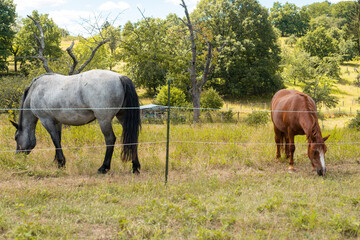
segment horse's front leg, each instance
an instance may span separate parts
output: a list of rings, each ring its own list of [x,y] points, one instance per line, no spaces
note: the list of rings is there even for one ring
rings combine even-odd
[[[58,165],[59,169],[60,168],[64,167],[66,162],[65,157],[62,150],[61,143],[61,130],[62,126],[61,123],[56,123],[52,120],[48,119],[42,119],[40,120],[42,124],[49,133],[51,137],[55,147],[55,156],[54,160],[57,161]]]
[[[291,171],[295,171],[294,164],[294,154],[295,150],[294,135],[291,133],[290,132],[288,137],[289,141],[289,147],[288,145],[289,149],[290,158],[289,163],[289,170]]]
[[[106,145],[106,151],[104,160],[102,166],[98,169],[98,173],[104,174],[108,172],[110,170],[111,162],[112,154],[113,156],[114,145],[116,141],[116,138],[112,127],[111,120],[109,121],[100,121],[99,119],[99,124],[102,132],[104,136]]]

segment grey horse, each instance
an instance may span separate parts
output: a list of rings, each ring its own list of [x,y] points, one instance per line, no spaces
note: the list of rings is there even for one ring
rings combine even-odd
[[[19,123],[11,122],[16,128],[15,139],[17,143],[17,147],[16,152],[29,154],[36,144],[35,129],[39,118],[41,123],[49,133],[56,148],[55,157],[59,168],[65,167],[65,157],[62,150],[61,143],[61,134],[62,124],[78,126],[89,123],[97,119],[105,139],[106,147],[105,157],[102,166],[98,169],[98,173],[106,173],[110,170],[111,160],[116,139],[112,125],[112,121],[115,115],[122,125],[123,129],[122,138],[123,147],[122,156],[123,161],[132,161],[133,173],[139,173],[140,165],[138,158],[137,146],[139,133],[141,125],[138,95],[137,95],[133,82],[127,77],[111,71],[103,70],[92,70],[79,74],[70,76],[66,76],[58,74],[45,74],[33,79],[29,87],[26,88],[22,97],[20,114],[19,115]]]

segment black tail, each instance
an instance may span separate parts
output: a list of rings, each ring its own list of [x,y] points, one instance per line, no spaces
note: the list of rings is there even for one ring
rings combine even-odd
[[[125,109],[125,115],[123,119],[123,127],[122,140],[123,146],[122,157],[123,161],[134,161],[137,156],[138,138],[141,125],[140,114],[139,101],[137,93],[136,93],[134,84],[127,76],[121,76],[120,79],[122,83],[124,90],[125,95],[124,100],[123,107],[127,108],[129,109]]]

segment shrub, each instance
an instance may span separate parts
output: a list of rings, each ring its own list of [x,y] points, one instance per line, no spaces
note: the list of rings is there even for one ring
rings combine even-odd
[[[266,124],[269,120],[270,119],[269,114],[268,112],[255,111],[250,114],[248,114],[245,120],[245,122],[249,125],[257,125]]]
[[[356,129],[360,131],[360,111],[357,111],[357,113],[356,117],[351,120],[349,124],[349,128],[351,128]]]
[[[201,100],[200,104],[201,108],[210,108],[219,109],[224,105],[224,101],[223,100],[215,89],[211,88],[201,93]]]
[[[231,109],[222,113],[224,118],[224,121],[227,122],[231,122],[235,119],[233,119],[234,115],[234,113]]]
[[[181,89],[175,87],[171,87],[170,90],[170,105],[176,107],[186,107],[188,104],[186,100],[186,97],[184,93]],[[161,88],[156,98],[155,103],[156,104],[167,106],[168,104],[168,86],[166,85],[162,87]]]
[[[8,76],[4,77],[0,77],[0,86],[1,84],[0,93],[0,108],[7,109],[15,108],[19,108],[20,101],[24,91],[29,82],[25,77],[21,76]]]

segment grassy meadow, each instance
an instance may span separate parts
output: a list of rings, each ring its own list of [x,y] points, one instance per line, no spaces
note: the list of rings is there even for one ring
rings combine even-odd
[[[131,164],[120,162],[121,147],[116,145],[110,172],[105,175],[97,175],[97,169],[101,166],[105,152],[104,139],[96,122],[80,127],[64,127],[62,143],[67,161],[66,169],[57,169],[54,159],[54,147],[49,135],[41,125],[37,126],[37,146],[29,156],[15,155],[14,129],[9,122],[5,114],[0,115],[0,239],[241,239],[360,239],[360,132],[345,127],[354,114],[337,114],[333,112],[355,112],[360,109],[360,104],[355,100],[360,96],[359,89],[350,84],[356,78],[355,63],[350,63],[341,67],[343,81],[338,84],[336,94],[340,101],[335,109],[321,109],[325,117],[320,123],[324,135],[332,135],[327,142],[326,166],[328,171],[325,177],[319,177],[312,169],[307,153],[307,144],[304,136],[296,136],[295,173],[289,173],[286,159],[276,163],[273,127],[271,123],[259,126],[250,126],[244,123],[244,119],[249,112],[243,111],[234,115],[235,123],[218,123],[223,119],[217,114],[213,119],[215,123],[206,123],[205,114],[202,115],[202,123],[196,126],[186,123],[171,126],[170,160],[168,182],[165,187],[164,180],[166,145],[166,125],[161,121],[157,124],[149,124],[144,120],[140,136],[139,157],[142,166],[140,175],[131,175]],[[230,109],[255,110],[269,109],[269,100],[255,100],[226,101],[223,113]],[[114,129],[119,140],[122,130],[120,124],[114,122]],[[151,104],[154,99],[141,97],[141,104]],[[70,45],[67,41],[62,47]]]
[[[360,133],[346,128],[324,128],[323,135],[332,134],[327,143],[328,151],[326,155],[327,173],[326,177],[317,177],[306,155],[307,148],[304,136],[296,136],[297,146],[295,160],[296,173],[288,173],[286,160],[275,162],[274,134],[271,123],[257,127],[249,126],[244,123],[218,123],[197,125],[185,124],[171,126],[170,160],[168,184],[164,186],[166,124],[143,124],[140,137],[139,156],[142,167],[140,176],[131,174],[131,164],[120,162],[120,145],[115,148],[111,171],[106,175],[95,174],[102,162],[105,150],[103,137],[96,123],[78,127],[67,127],[63,129],[63,146],[67,162],[66,169],[58,170],[54,161],[54,147],[46,130],[39,123],[37,127],[37,146],[29,156],[15,156],[14,129],[3,114],[0,119],[0,233],[1,239],[337,239],[360,238]],[[115,122],[114,127],[117,136],[121,135],[121,125]]]

